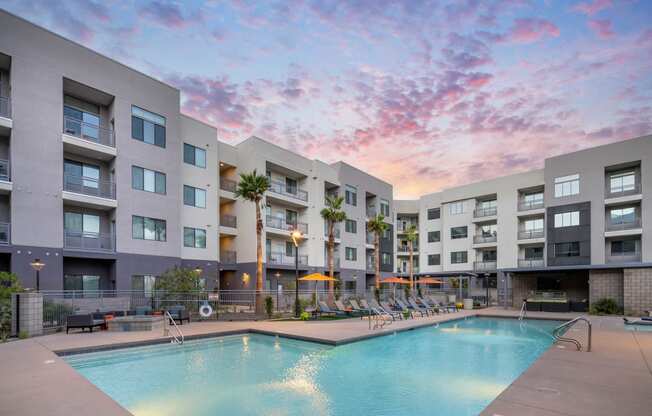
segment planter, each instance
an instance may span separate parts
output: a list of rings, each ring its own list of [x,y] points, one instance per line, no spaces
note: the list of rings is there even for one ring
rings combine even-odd
[[[468,298],[463,300],[463,306],[465,310],[472,310],[473,308],[473,299],[468,299]]]

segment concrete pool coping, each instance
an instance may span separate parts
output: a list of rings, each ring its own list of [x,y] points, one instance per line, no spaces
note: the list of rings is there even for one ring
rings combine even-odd
[[[614,409],[614,403],[619,404],[618,416],[641,414],[642,405],[652,409],[652,374],[648,363],[652,362],[652,332],[646,334],[623,331],[621,319],[590,317],[594,324],[594,347],[591,353],[575,352],[568,348],[561,349],[555,344],[493,401],[481,414],[494,416],[521,415],[586,415],[614,414],[600,409]],[[166,342],[170,339],[143,333],[110,333],[102,332],[90,334],[57,334],[0,344],[0,364],[9,376],[0,379],[0,410],[17,415],[58,415],[79,414],[92,409],[98,415],[131,414],[98,389],[66,363],[61,355],[128,347]],[[187,339],[193,339],[249,333],[258,333],[332,345],[339,345],[473,316],[499,318],[513,318],[518,315],[518,311],[491,308],[397,322],[385,330],[368,333],[366,320],[354,319],[320,322],[205,322],[182,326]],[[531,313],[529,319],[569,320],[578,314]],[[596,376],[594,367],[609,374],[608,379],[617,378],[618,383],[606,383]],[[578,407],[577,397],[586,398],[589,403]],[[610,405],[599,405],[609,398]]]

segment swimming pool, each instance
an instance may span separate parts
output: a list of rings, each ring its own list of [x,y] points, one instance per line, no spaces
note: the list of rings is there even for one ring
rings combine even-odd
[[[560,322],[530,320],[523,322],[512,319],[471,318],[334,347],[272,336],[251,334],[187,341],[183,346],[167,344],[75,355],[65,357],[69,364],[107,394],[135,415],[334,415],[477,415],[552,344],[551,331]]]

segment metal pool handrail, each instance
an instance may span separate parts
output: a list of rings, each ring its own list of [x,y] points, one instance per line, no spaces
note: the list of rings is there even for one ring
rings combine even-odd
[[[556,341],[559,341],[572,343],[576,346],[578,351],[582,351],[582,344],[576,339],[568,337],[561,336],[560,331],[566,328],[569,328],[579,321],[583,321],[587,323],[588,338],[588,342],[586,352],[591,352],[592,334],[592,324],[586,317],[580,316],[560,325],[553,330],[552,333]]]
[[[527,301],[528,300],[524,299],[522,305],[519,315],[519,320],[522,320],[527,317]]]
[[[168,310],[165,311],[165,316],[166,316],[168,320],[172,322],[179,336],[172,334],[173,340],[174,338],[173,343],[180,344],[180,345],[184,343],[185,339],[183,334],[179,327],[174,320]]]

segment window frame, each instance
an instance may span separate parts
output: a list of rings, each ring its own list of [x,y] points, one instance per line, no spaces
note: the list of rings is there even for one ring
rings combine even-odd
[[[136,105],[132,105],[131,118],[132,125],[131,131],[132,139],[148,144],[154,145],[161,148],[166,148],[167,140],[167,121],[165,117],[161,115],[144,109]],[[149,128],[145,128],[150,125],[153,136],[153,143],[146,139],[146,131],[150,130]],[[138,131],[142,132],[142,137],[138,137],[137,132]],[[140,124],[140,129],[135,128]],[[162,137],[158,135],[162,133]]]
[[[192,207],[205,209],[207,204],[207,190],[189,185],[183,184],[183,197],[184,205]],[[197,205],[198,197],[197,199],[198,191],[203,192],[203,196],[204,206]],[[189,203],[186,198],[186,190],[191,190],[193,195],[192,199],[192,203]]]
[[[451,240],[456,239],[464,239],[468,238],[468,226],[457,226],[455,227],[451,227],[450,230],[450,238]],[[457,230],[455,229],[464,229],[464,235],[462,235],[454,236],[453,231],[453,230]]]
[[[464,264],[468,263],[468,251],[452,251],[451,250],[450,255],[451,264]],[[457,261],[457,256],[460,255],[464,255],[462,256],[464,260],[465,261]]]
[[[351,185],[345,184],[345,204],[353,206],[357,206],[357,187]]]
[[[452,215],[459,215],[464,214],[464,201],[455,201],[457,202],[453,202],[449,203],[449,214]]]
[[[206,159],[207,153],[206,149],[184,142],[183,145],[183,153],[184,163],[194,166],[199,168],[206,169]],[[203,152],[203,165],[197,163],[198,158],[197,157],[198,151],[201,155]],[[190,162],[186,157],[189,153],[185,152],[188,148],[192,153],[192,159]]]
[[[345,260],[350,261],[357,261],[357,248],[355,247],[345,247]]]
[[[438,208],[429,208],[427,211],[427,219],[430,220],[436,220],[441,218],[441,208],[437,207]]]
[[[441,254],[428,254],[427,258],[427,262],[429,266],[437,266],[441,265]],[[436,262],[432,260],[436,259]]]
[[[580,194],[580,173],[573,174],[554,178],[554,198],[561,198],[568,197]]]
[[[580,257],[580,242],[561,242],[554,244],[554,252],[555,258],[576,257]],[[565,245],[568,245],[568,250],[562,251],[559,249]],[[573,250],[576,244],[577,250]]]
[[[132,239],[137,240],[152,241],[163,242],[167,242],[167,221],[164,219],[160,219],[148,217],[137,215],[132,215]],[[147,230],[146,223],[147,221],[151,222],[154,227],[154,238],[147,238]],[[134,232],[137,230],[137,220],[139,220],[142,225],[138,225],[142,229],[142,237],[136,236]],[[158,238],[161,236],[162,234],[162,238]]]
[[[142,166],[132,165],[132,169],[131,172],[132,176],[131,185],[132,189],[140,191],[162,195],[167,195],[167,178],[165,173],[158,171],[141,167]],[[146,180],[145,179],[147,172],[153,173],[154,177],[154,190],[152,191],[145,189]],[[138,170],[142,171],[142,188],[136,186],[134,178],[135,178],[134,172]],[[159,182],[158,179],[162,177],[163,187],[163,191],[161,192],[157,191],[158,186]]]
[[[207,244],[207,238],[205,229],[196,228],[192,227],[184,227],[184,247],[189,248],[196,248],[205,249]],[[186,238],[186,233],[191,231],[192,235],[193,245],[187,245]],[[197,244],[199,240],[198,239],[198,232],[203,232],[203,246]]]
[[[554,220],[553,224],[555,229],[579,226],[581,225],[580,211],[579,210],[577,211],[570,211],[558,213],[554,213]]]
[[[357,234],[357,221],[352,219],[348,219],[348,217],[345,221],[345,232],[353,234]],[[352,227],[349,227],[349,225],[352,225]]]
[[[436,230],[434,231],[429,231],[427,234],[427,239],[428,243],[434,243],[441,242],[441,231]],[[431,239],[431,236],[433,236],[436,235],[436,239]]]

